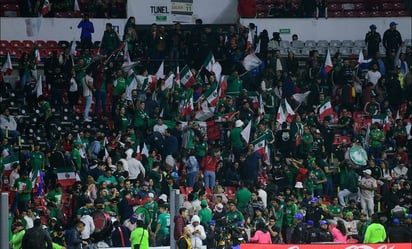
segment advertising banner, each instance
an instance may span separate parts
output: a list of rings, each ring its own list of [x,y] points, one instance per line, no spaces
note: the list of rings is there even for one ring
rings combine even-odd
[[[241,249],[257,249],[255,248],[264,249],[329,249],[333,247],[333,249],[412,249],[412,243],[392,243],[370,244],[341,244],[329,243],[327,244],[304,244],[300,245],[288,244],[241,244]]]

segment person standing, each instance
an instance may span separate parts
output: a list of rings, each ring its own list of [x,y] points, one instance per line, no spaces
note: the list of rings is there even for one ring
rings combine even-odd
[[[88,14],[84,14],[82,21],[78,24],[77,28],[80,28],[81,30],[81,37],[80,35],[81,45],[82,49],[88,48],[89,50],[92,46],[92,33],[94,33],[94,27],[93,23],[89,20],[89,16]]]
[[[365,42],[367,46],[368,56],[370,58],[371,58],[377,53],[375,52],[379,52],[379,45],[381,42],[381,37],[380,33],[376,32],[377,26],[374,24],[372,24],[369,26],[370,30],[365,36]]]
[[[199,249],[201,248],[203,243],[202,241],[206,239],[206,234],[203,226],[201,225],[200,224],[200,220],[199,216],[195,215],[194,215],[191,220],[191,224],[190,224],[186,227],[189,228],[190,232],[192,248],[195,249]]]
[[[135,230],[133,230],[130,236],[130,241],[133,249],[137,248],[142,249],[148,249],[149,247],[149,233],[144,227],[144,222],[141,220],[137,220],[136,225],[137,226]],[[138,247],[135,246],[139,245],[138,246]]]
[[[386,239],[386,232],[385,227],[381,224],[379,222],[379,218],[377,214],[373,214],[371,217],[371,224],[367,227],[364,238],[363,243],[383,243]]]
[[[177,241],[177,248],[182,249],[191,249],[192,247],[191,238],[190,240],[191,232],[189,227],[185,227],[182,235]]]
[[[92,120],[89,116],[89,114],[91,107],[93,97],[93,93],[95,90],[93,83],[92,71],[90,67],[86,70],[86,75],[83,79],[83,95],[86,100],[86,103],[83,116],[85,122],[91,122]]]
[[[154,233],[154,238],[156,241],[156,246],[169,246],[170,244],[169,238],[171,237],[169,235],[170,231],[170,215],[168,211],[168,204],[164,204],[159,207],[160,216],[159,214],[157,221],[156,229]]]
[[[22,222],[16,222],[12,227],[12,233],[13,233],[11,241],[10,239],[10,244],[11,244],[13,249],[21,249],[22,247],[22,241],[26,231]]]
[[[361,178],[360,184],[359,182],[360,194],[360,198],[362,210],[363,214],[364,212],[369,218],[374,212],[374,196],[375,192],[377,189],[377,182],[372,176],[372,171],[369,169],[367,169],[363,171],[364,175],[365,176]]]
[[[175,222],[174,231],[174,239],[177,241],[179,241],[182,236],[185,236],[185,229],[187,221],[187,218],[189,214],[188,210],[185,207],[181,207],[179,210],[179,215],[176,215],[174,218],[174,224]]]
[[[81,249],[83,245],[87,245],[87,242],[82,240],[81,235],[85,227],[85,224],[81,221],[79,221],[75,226],[74,228],[66,231],[65,234],[65,240],[67,245],[67,249]]]
[[[31,201],[32,182],[29,178],[29,174],[26,170],[21,172],[21,177],[17,179],[16,180],[14,184],[14,188],[17,192],[17,206],[20,213],[28,210],[30,199]]]
[[[397,53],[398,49],[401,47],[402,43],[402,38],[400,32],[396,29],[397,23],[393,21],[392,21],[389,28],[384,32],[383,39],[383,44],[386,50],[387,57],[391,52],[393,52]]]
[[[103,49],[107,57],[108,57],[120,46],[120,42],[121,42],[116,31],[113,30],[113,27],[111,23],[106,23],[106,29],[104,32],[103,39],[102,37],[101,49]]]
[[[23,237],[22,244],[22,249],[52,249],[52,240],[49,234],[46,230],[43,229],[41,220],[39,219],[35,219],[33,223],[33,227],[27,230]]]
[[[412,236],[412,231],[407,228],[404,226],[400,225],[400,221],[398,218],[394,218],[392,223],[393,224],[388,227],[387,236],[387,242],[394,243],[405,243],[410,242],[410,240]]]

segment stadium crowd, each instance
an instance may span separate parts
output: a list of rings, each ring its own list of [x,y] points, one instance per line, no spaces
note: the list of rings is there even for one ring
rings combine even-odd
[[[47,144],[43,147],[35,142],[31,151],[18,151],[19,137],[24,132],[6,104],[2,109],[1,121],[2,137],[0,167],[2,177],[7,159],[18,155],[20,163],[14,163],[8,179],[13,196],[10,211],[13,220],[11,248],[84,248],[102,240],[112,246],[166,246],[176,242],[168,240],[171,232],[180,248],[215,248],[242,243],[287,243],[302,244],[320,242],[353,243],[410,242],[412,237],[412,196],[410,191],[412,138],[412,47],[402,50],[402,39],[394,22],[381,38],[388,54],[379,54],[380,35],[373,24],[366,38],[367,47],[363,52],[364,59],[343,58],[339,52],[334,55],[330,69],[315,49],[301,66],[291,50],[286,58],[279,53],[279,40],[269,38],[266,29],[257,36],[254,25],[214,29],[198,20],[190,31],[177,24],[170,27],[151,25],[150,30],[138,30],[132,16],[126,22],[123,39],[107,24],[100,48],[92,49],[88,34],[82,33],[81,54],[75,55],[69,46],[61,55],[56,52],[44,61],[45,88],[39,97],[29,86],[20,88],[32,109],[40,108],[39,126],[46,128]],[[110,130],[88,129],[56,134],[51,132],[54,114],[63,112],[64,108],[82,113],[84,126],[100,121],[109,123]],[[170,189],[179,189],[185,198],[177,216],[169,217]],[[32,57],[24,54],[19,64],[20,80],[31,79]],[[356,147],[365,164],[352,163],[346,152]],[[251,68],[245,68],[247,58],[262,62]],[[69,186],[64,184],[74,171],[78,180]],[[66,168],[72,169],[61,178],[58,171]],[[174,220],[175,228],[170,232],[170,219]]]

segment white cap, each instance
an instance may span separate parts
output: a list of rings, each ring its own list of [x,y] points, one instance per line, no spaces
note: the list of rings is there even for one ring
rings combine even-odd
[[[152,193],[148,193],[148,197],[153,198],[154,198],[154,194]]]
[[[159,197],[159,199],[164,200],[162,201],[167,202],[167,195],[165,194],[161,194]]]
[[[372,174],[372,171],[369,169],[365,169],[367,170],[363,170],[363,173],[370,175]]]
[[[240,120],[236,120],[235,125],[235,127],[242,127],[244,123]]]
[[[303,189],[303,185],[302,182],[296,182],[295,186],[293,187]]]

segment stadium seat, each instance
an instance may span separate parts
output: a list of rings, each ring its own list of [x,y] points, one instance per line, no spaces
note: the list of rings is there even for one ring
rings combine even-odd
[[[304,46],[304,42],[299,40],[295,40],[297,41],[292,41],[291,46],[294,48],[303,48]]]
[[[289,41],[283,41],[283,39],[280,43],[280,47],[283,48],[289,48],[291,45]]]
[[[325,40],[319,40],[317,43],[317,47],[325,48],[329,47],[329,42]]]
[[[63,49],[71,46],[71,43],[67,41],[63,40],[62,40],[58,42],[58,47],[62,48]]]
[[[346,47],[350,48],[353,47],[354,44],[352,40],[343,40],[342,43],[342,47]]]
[[[341,41],[337,40],[331,40],[329,43],[330,47],[341,47]]]
[[[412,39],[405,39],[404,42],[405,46],[412,46]]]
[[[5,48],[1,48],[0,46],[0,57],[5,57],[7,53],[7,49]]]
[[[339,50],[339,51],[342,55],[343,56],[348,56],[352,54],[351,48],[347,47],[341,47]]]
[[[58,43],[57,42],[52,40],[48,40],[46,43],[48,48],[57,48],[58,47]]]
[[[0,40],[0,48],[9,48],[10,47],[10,43],[6,40]]]
[[[309,40],[305,41],[305,47],[316,47],[316,42],[313,40]]]
[[[359,47],[355,46],[357,47],[352,47],[352,54],[359,55],[361,50],[363,49],[363,47]]]
[[[24,40],[23,39],[22,44],[24,48],[29,48],[29,49],[33,48],[34,44],[34,42],[30,40]]]
[[[332,3],[328,5],[328,11],[338,11],[342,10],[342,8],[341,4],[333,3]]]
[[[356,3],[354,4],[355,8],[355,10],[360,11],[361,11],[365,9],[365,6],[363,2],[359,2],[361,3]]]
[[[21,42],[17,40],[11,40],[10,43],[10,47],[15,48],[23,48],[23,44]]]
[[[363,40],[355,40],[353,43],[354,46],[359,47],[365,47],[365,41]]]
[[[46,42],[42,40],[37,40],[36,43],[39,48],[47,48],[48,47]]]
[[[309,56],[309,54],[312,49],[313,48],[305,47],[300,50],[300,55],[305,56]]]
[[[410,15],[408,11],[406,10],[399,10],[401,11],[397,11],[396,14],[397,16],[402,17],[410,17]]]

